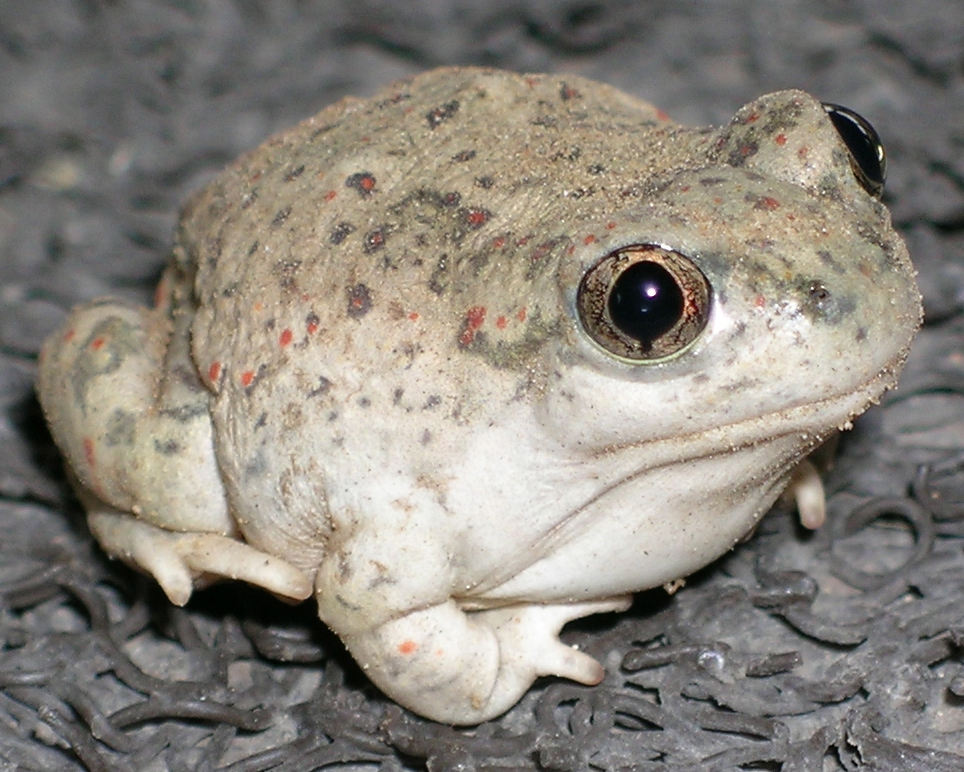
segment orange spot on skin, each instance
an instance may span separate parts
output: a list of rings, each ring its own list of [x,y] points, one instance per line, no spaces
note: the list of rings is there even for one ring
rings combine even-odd
[[[309,335],[313,334],[319,329],[320,321],[317,316],[312,313],[307,317],[306,322],[306,329]]]
[[[596,239],[595,235],[591,234],[588,234],[584,239],[584,244],[588,245],[593,243],[597,240]]]
[[[211,383],[216,383],[220,377],[221,369],[221,363],[218,361],[214,361],[210,366],[208,372],[208,378]]]
[[[244,371],[241,375],[241,382],[244,387],[250,386],[254,379],[255,373],[249,369],[248,371]]]
[[[63,337],[63,341],[66,342],[72,341],[76,334],[75,328],[69,328],[65,333]]]
[[[329,202],[333,200],[337,197],[337,190],[330,190],[324,195],[324,200]]]
[[[90,438],[85,437],[82,442],[85,460],[89,467],[95,467],[95,454],[93,442]]]
[[[103,346],[105,341],[104,341],[103,337],[97,337],[92,341],[90,345],[92,349],[97,350],[101,349]]]
[[[759,199],[758,206],[769,211],[774,211],[780,207],[780,203],[776,198],[765,196]]]
[[[496,325],[498,329],[505,329],[508,323],[506,317],[500,315],[496,321]]]
[[[668,122],[672,120],[669,115],[661,109],[657,109],[656,112],[657,119],[664,122]]]
[[[263,310],[264,306],[262,302],[260,301],[256,301],[253,305],[252,307],[254,312],[259,312]]]
[[[575,250],[575,246],[570,245],[567,251],[567,254],[571,255],[573,254]]]
[[[764,308],[766,305],[766,299],[761,295],[757,295],[754,301],[754,305],[758,308]]]
[[[787,136],[781,133],[775,137],[775,142],[780,146],[784,146],[787,141]]]
[[[486,211],[478,209],[471,209],[466,214],[466,219],[469,225],[475,227],[483,225],[488,220],[488,214]]]
[[[500,236],[493,240],[493,246],[496,248],[501,248],[506,244],[506,239]]]
[[[759,118],[759,114],[757,113],[753,113],[747,117],[745,121],[747,123],[752,123],[756,122]]]
[[[617,227],[617,223],[615,221],[611,221],[607,223],[605,227],[609,230],[611,230]]]
[[[405,655],[411,655],[417,651],[418,647],[417,643],[411,640],[406,640],[400,644],[397,648],[400,654]]]
[[[420,316],[418,312],[411,312],[408,316],[409,320],[413,321],[417,321],[418,320]]]
[[[289,345],[293,338],[293,334],[291,330],[286,327],[281,333],[279,337],[279,343],[281,347],[285,347]]]
[[[466,313],[465,327],[460,337],[460,343],[465,346],[469,345],[473,342],[476,332],[480,329],[484,322],[486,315],[486,308],[483,306],[476,306],[469,309]]]
[[[527,315],[527,311],[526,307],[522,307],[518,312],[516,316],[520,322],[524,322]]]

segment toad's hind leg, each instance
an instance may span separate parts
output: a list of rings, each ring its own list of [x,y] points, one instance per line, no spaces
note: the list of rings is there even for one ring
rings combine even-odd
[[[311,594],[311,583],[301,571],[238,540],[215,459],[208,404],[211,397],[198,378],[189,353],[190,311],[182,309],[152,311],[113,300],[91,302],[72,311],[63,328],[46,341],[40,357],[38,393],[53,434],[69,463],[94,534],[108,553],[153,574],[173,602],[185,604],[195,583],[220,576],[243,579],[282,595],[303,599]]]

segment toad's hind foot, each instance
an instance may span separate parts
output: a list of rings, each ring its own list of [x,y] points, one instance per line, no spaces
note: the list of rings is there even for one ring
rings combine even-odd
[[[551,605],[527,604],[491,610],[465,613],[453,600],[411,612],[362,634],[342,634],[347,646],[368,675],[389,696],[418,713],[438,721],[453,724],[473,724],[493,718],[511,708],[539,675],[559,675],[591,686],[601,682],[606,672],[597,660],[561,642],[557,637],[564,623],[589,614],[626,610],[631,600],[628,596],[593,602]]]
[[[314,587],[309,577],[291,564],[229,537],[210,533],[173,533],[134,519],[124,513],[108,512],[91,507],[88,518],[91,530],[107,553],[152,574],[172,603],[182,607],[189,599],[193,588],[219,578],[241,580],[264,588],[277,595],[301,601],[311,596]]]

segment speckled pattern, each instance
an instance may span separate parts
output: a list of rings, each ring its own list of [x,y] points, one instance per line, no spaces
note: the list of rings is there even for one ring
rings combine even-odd
[[[215,577],[243,579],[299,601],[314,593],[322,617],[386,694],[425,716],[449,723],[476,723],[506,711],[538,675],[561,675],[591,685],[604,677],[599,662],[558,642],[563,623],[588,614],[625,609],[631,592],[679,580],[731,548],[772,504],[805,454],[893,386],[922,312],[909,259],[884,206],[855,179],[849,152],[818,101],[795,90],[762,96],[717,130],[679,127],[649,105],[589,79],[442,68],[390,86],[369,100],[346,99],[242,157],[187,204],[154,311],[102,300],[77,309],[41,352],[39,394],[52,429],[79,482],[93,532],[108,552],[154,575],[176,604]],[[639,245],[670,253],[709,289],[693,294],[694,279],[682,283],[682,315],[698,315],[701,323],[659,355],[607,350],[613,318],[575,313],[577,308],[606,308],[623,269],[606,270],[595,284],[582,279],[614,255],[647,254]]]

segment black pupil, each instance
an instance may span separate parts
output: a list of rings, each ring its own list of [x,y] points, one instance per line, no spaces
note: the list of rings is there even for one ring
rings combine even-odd
[[[684,304],[683,294],[676,280],[668,270],[656,262],[643,261],[633,265],[618,276],[609,297],[608,308],[611,319],[623,333],[641,342],[645,348],[650,348],[654,342],[677,324],[683,312]]]
[[[827,112],[836,130],[843,140],[858,166],[872,183],[883,187],[885,180],[885,172],[879,156],[879,140],[869,134],[873,130],[866,121],[848,109],[835,105],[827,105]]]

